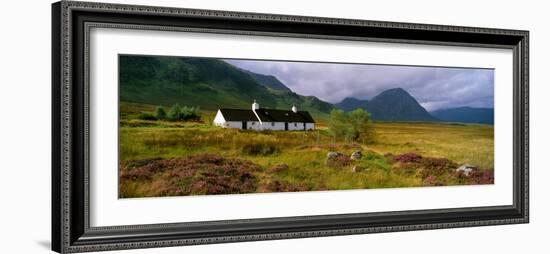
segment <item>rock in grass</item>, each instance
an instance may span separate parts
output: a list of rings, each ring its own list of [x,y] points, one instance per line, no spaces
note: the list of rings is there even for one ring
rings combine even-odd
[[[326,158],[325,164],[327,164],[331,161],[339,157],[340,156],[342,156],[342,154],[337,152],[328,152]]]
[[[352,153],[350,157],[350,159],[354,160],[358,160],[361,159],[362,155],[361,151],[356,151]]]
[[[341,153],[337,152],[328,152],[327,155],[325,163],[328,166],[334,168],[340,168],[348,166],[351,164],[351,159],[347,156]]]
[[[341,153],[337,152],[328,152],[327,155],[327,159],[330,159],[335,158],[342,155]]]
[[[477,167],[473,165],[468,164],[464,164],[457,168],[456,171],[458,173],[462,173],[466,176],[469,176],[472,172],[473,171],[477,169]]]

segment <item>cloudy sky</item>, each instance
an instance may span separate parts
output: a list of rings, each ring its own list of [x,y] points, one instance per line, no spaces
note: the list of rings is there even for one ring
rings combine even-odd
[[[414,97],[429,111],[439,109],[465,106],[493,108],[494,98],[494,79],[493,70],[483,69],[402,66],[355,64],[344,64],[297,62],[242,60],[224,60],[227,62],[240,68],[262,74],[275,76],[288,87],[295,92],[302,95],[313,95],[327,102],[336,103],[347,97],[352,97],[360,99],[370,99],[385,90],[399,87],[405,89]]]

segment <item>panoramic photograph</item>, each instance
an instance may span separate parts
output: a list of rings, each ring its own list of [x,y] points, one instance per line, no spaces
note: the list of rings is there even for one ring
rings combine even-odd
[[[494,69],[422,66],[231,59],[171,56],[119,55],[119,187],[119,198],[316,191],[330,191],[387,188],[494,184]]]

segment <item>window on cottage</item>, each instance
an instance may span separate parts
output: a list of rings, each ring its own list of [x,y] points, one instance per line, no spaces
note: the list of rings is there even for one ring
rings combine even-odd
[[[255,125],[255,122],[252,122],[252,125]]]

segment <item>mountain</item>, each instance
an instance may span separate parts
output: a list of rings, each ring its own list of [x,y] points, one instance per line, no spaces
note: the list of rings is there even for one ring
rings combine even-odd
[[[481,108],[463,107],[454,108],[444,109],[438,110],[431,112],[432,116],[433,116],[443,121],[448,122],[476,123],[485,124],[494,124],[494,108]]]
[[[243,70],[252,76],[252,78],[260,84],[268,88],[278,91],[291,92],[291,91],[292,90],[287,87],[280,81],[274,76],[270,75],[266,75],[255,73],[247,70]]]
[[[346,98],[341,102],[336,104],[337,107],[346,111],[350,111],[361,107],[371,114],[372,120],[387,121],[437,121],[437,119],[432,116],[407,92],[401,88],[394,88],[382,92],[368,101],[366,100],[359,100],[352,98]]]
[[[274,77],[249,72],[217,59],[183,57],[149,56],[121,55],[119,59],[119,68],[120,100],[124,101],[169,106],[177,103],[188,106],[199,106],[204,109],[215,110],[221,107],[230,108],[251,108],[251,103],[255,100],[263,107],[283,109],[290,109],[293,104],[297,106],[299,110],[307,110],[314,115],[327,115],[334,107],[330,104],[312,96],[302,96],[293,92]]]
[[[336,107],[341,109],[345,111],[351,111],[355,109],[360,108],[366,109],[368,101],[366,100],[360,100],[355,98],[349,97],[345,98],[345,99],[338,103],[334,104]]]
[[[373,119],[385,121],[434,121],[438,120],[433,117],[406,91],[400,88],[386,90],[376,96],[369,101],[367,105],[367,111],[371,114]]]

